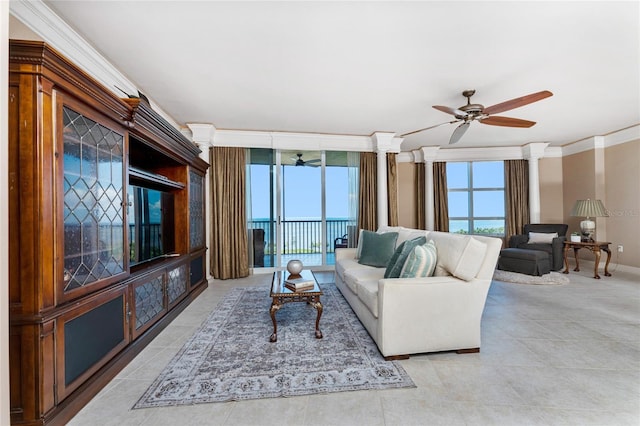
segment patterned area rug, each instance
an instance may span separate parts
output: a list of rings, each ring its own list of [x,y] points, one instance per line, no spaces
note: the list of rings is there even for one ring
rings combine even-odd
[[[414,387],[414,383],[398,362],[385,361],[372,340],[334,284],[321,284],[324,294],[321,299],[324,309],[320,323],[324,338],[316,339],[314,335],[316,312],[313,307],[304,303],[289,303],[278,311],[278,341],[270,344],[269,337],[273,330],[269,309],[271,301],[268,287],[237,288],[231,291],[184,346],[138,401],[133,408],[169,406],[263,398],[280,397],[344,391]]]
[[[504,282],[522,284],[545,285],[561,285],[568,284],[570,281],[568,276],[559,272],[555,272],[553,271],[547,274],[540,276],[535,276],[500,270],[496,269],[494,273],[493,280]]]

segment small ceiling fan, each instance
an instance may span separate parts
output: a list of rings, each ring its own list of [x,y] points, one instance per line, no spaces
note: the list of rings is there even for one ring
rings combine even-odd
[[[469,127],[471,123],[476,120],[483,124],[508,127],[528,128],[536,124],[536,122],[520,119],[501,116],[492,116],[496,113],[499,113],[520,107],[543,99],[554,95],[549,91],[542,91],[506,101],[486,108],[480,104],[472,104],[470,98],[475,94],[475,90],[466,90],[461,93],[467,99],[467,104],[458,108],[453,108],[434,104],[433,108],[452,115],[457,119],[454,120],[417,130],[401,135],[403,137],[441,126],[441,125],[462,122],[454,131],[449,140],[449,144],[453,144],[459,141]]]
[[[302,159],[303,154],[301,153],[297,153],[297,158],[293,157],[292,156],[290,160],[295,161],[295,166],[303,166],[318,167],[321,165],[319,164],[314,164],[322,161],[320,160],[322,159],[314,159],[308,160],[306,161]]]

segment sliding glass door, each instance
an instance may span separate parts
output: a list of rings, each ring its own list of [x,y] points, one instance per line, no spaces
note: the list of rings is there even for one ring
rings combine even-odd
[[[252,266],[256,268],[283,267],[290,259],[300,259],[306,267],[334,265],[334,248],[348,246],[349,226],[354,227],[356,218],[357,192],[353,180],[357,173],[357,153],[293,150],[250,149],[248,169],[248,212]]]

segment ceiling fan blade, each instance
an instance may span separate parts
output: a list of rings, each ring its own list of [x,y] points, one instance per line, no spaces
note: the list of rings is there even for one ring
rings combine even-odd
[[[455,129],[450,139],[449,144],[456,144],[468,129],[472,121],[468,121],[463,123]]]
[[[480,118],[479,121],[483,124],[498,126],[510,127],[527,128],[531,127],[537,123],[535,122],[526,120],[507,117],[499,116],[490,116],[485,118]]]
[[[502,112],[517,108],[543,99],[549,97],[553,95],[553,93],[547,90],[512,99],[489,107],[484,108],[483,113],[488,115]]]
[[[321,159],[313,159],[309,160],[306,160],[305,163],[314,163],[321,162]]]
[[[434,105],[433,108],[445,113],[453,115],[457,117],[464,116],[466,115],[466,113],[458,109],[445,106],[438,105]]]
[[[454,120],[452,121],[446,122],[431,126],[417,130],[407,133],[400,135],[400,137],[404,137],[427,130],[435,128],[446,124],[450,124],[455,123],[460,121],[462,120]]]

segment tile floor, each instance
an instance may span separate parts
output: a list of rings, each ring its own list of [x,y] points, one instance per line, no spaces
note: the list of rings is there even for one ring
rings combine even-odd
[[[479,354],[438,353],[413,356],[402,363],[418,388],[352,392],[176,407],[130,410],[133,404],[230,288],[237,285],[251,285],[263,282],[264,274],[233,281],[216,281],[146,348],[68,424],[75,425],[303,425],[640,425],[640,276],[618,271],[600,280],[591,277],[589,268],[583,266],[583,271],[569,274],[572,283],[561,286],[542,286],[493,282],[489,293],[482,324],[482,348]]]

